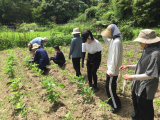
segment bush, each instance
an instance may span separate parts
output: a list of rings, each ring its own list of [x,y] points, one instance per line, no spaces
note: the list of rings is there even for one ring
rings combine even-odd
[[[98,7],[93,6],[93,7],[86,9],[85,11],[87,19],[89,19],[94,18],[98,16],[96,16],[96,12],[97,12],[101,9]],[[98,18],[96,18],[96,19],[97,19]]]
[[[45,46],[48,47],[52,47],[56,45],[63,46],[69,45],[73,37],[73,35],[67,35],[65,36],[61,36],[59,37],[55,36],[51,36]]]
[[[123,22],[122,20],[119,26],[119,29],[123,37],[123,40],[127,40],[128,41],[133,39],[134,35],[133,31],[133,27],[132,26],[134,21],[128,22],[124,20]]]
[[[86,19],[86,14],[84,13],[79,13],[77,18],[74,19],[76,23],[77,22],[84,22],[88,19]]]
[[[20,32],[25,31],[36,30],[38,27],[39,26],[35,23],[28,24],[26,23],[22,23],[19,28],[19,29],[16,30]]]

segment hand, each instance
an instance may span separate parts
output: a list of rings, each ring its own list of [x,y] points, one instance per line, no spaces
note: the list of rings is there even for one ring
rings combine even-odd
[[[133,75],[125,74],[123,77],[124,80],[132,80],[133,79],[132,76]]]
[[[110,77],[114,77],[114,75],[110,74],[109,75]]]
[[[34,57],[31,57],[31,59],[34,59]]]
[[[129,69],[128,68],[130,67],[128,65],[124,65],[120,67],[119,70]]]

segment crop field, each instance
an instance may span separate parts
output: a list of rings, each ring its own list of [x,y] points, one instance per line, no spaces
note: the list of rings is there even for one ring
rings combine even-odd
[[[68,59],[69,50],[69,46],[60,46],[61,50],[64,54],[66,59],[66,64],[64,67],[60,68],[55,64],[51,60],[49,66],[47,66],[48,70],[46,74],[42,76],[41,71],[37,70],[36,65],[34,64],[28,64],[28,59],[29,61],[31,55],[27,48],[17,48],[0,51],[0,59],[1,57],[0,67],[0,120],[130,120],[130,117],[133,112],[133,107],[131,97],[131,90],[130,88],[131,82],[127,82],[127,86],[125,94],[122,93],[123,78],[117,85],[117,92],[120,98],[122,104],[122,108],[118,113],[114,114],[110,112],[110,107],[104,101],[108,99],[106,93],[105,87],[107,66],[108,46],[103,42],[101,42],[103,48],[102,55],[102,59],[100,67],[97,72],[98,78],[98,84],[99,90],[97,93],[93,94],[88,86],[87,75],[87,67],[81,68],[81,73],[84,74],[80,77],[75,77],[75,72],[73,68],[72,61],[71,59]],[[141,56],[143,51],[138,43],[132,42],[123,42],[123,65],[136,64]],[[160,87],[159,85],[154,101],[155,119],[160,118]],[[54,56],[55,52],[52,47],[45,47],[49,56],[50,57]],[[131,70],[127,70],[122,72],[123,74],[127,73],[132,74],[135,72]]]

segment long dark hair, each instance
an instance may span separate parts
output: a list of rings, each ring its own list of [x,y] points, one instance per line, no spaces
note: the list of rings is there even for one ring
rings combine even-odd
[[[55,45],[54,48],[60,51],[59,46],[57,45]]]
[[[83,43],[85,43],[86,42],[88,37],[90,36],[92,41],[94,40],[92,33],[90,30],[85,30],[87,31],[82,32],[82,35],[81,33]]]

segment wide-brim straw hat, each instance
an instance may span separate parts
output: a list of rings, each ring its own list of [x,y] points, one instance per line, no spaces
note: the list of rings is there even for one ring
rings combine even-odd
[[[111,37],[111,25],[109,25],[105,30],[101,32],[101,35],[107,37]]]
[[[32,49],[35,49],[40,47],[41,46],[36,43],[34,43]]]
[[[43,38],[42,39],[42,40],[47,42],[49,40],[47,39],[49,38],[45,37]]]
[[[138,38],[137,38],[133,41],[137,41],[143,43],[150,44],[155,43],[160,41],[160,37],[158,37],[155,35],[155,31],[151,29],[143,29],[145,30],[141,30],[138,36]]]
[[[82,32],[79,32],[79,28],[74,28],[72,34],[78,34],[79,33],[80,34]]]

